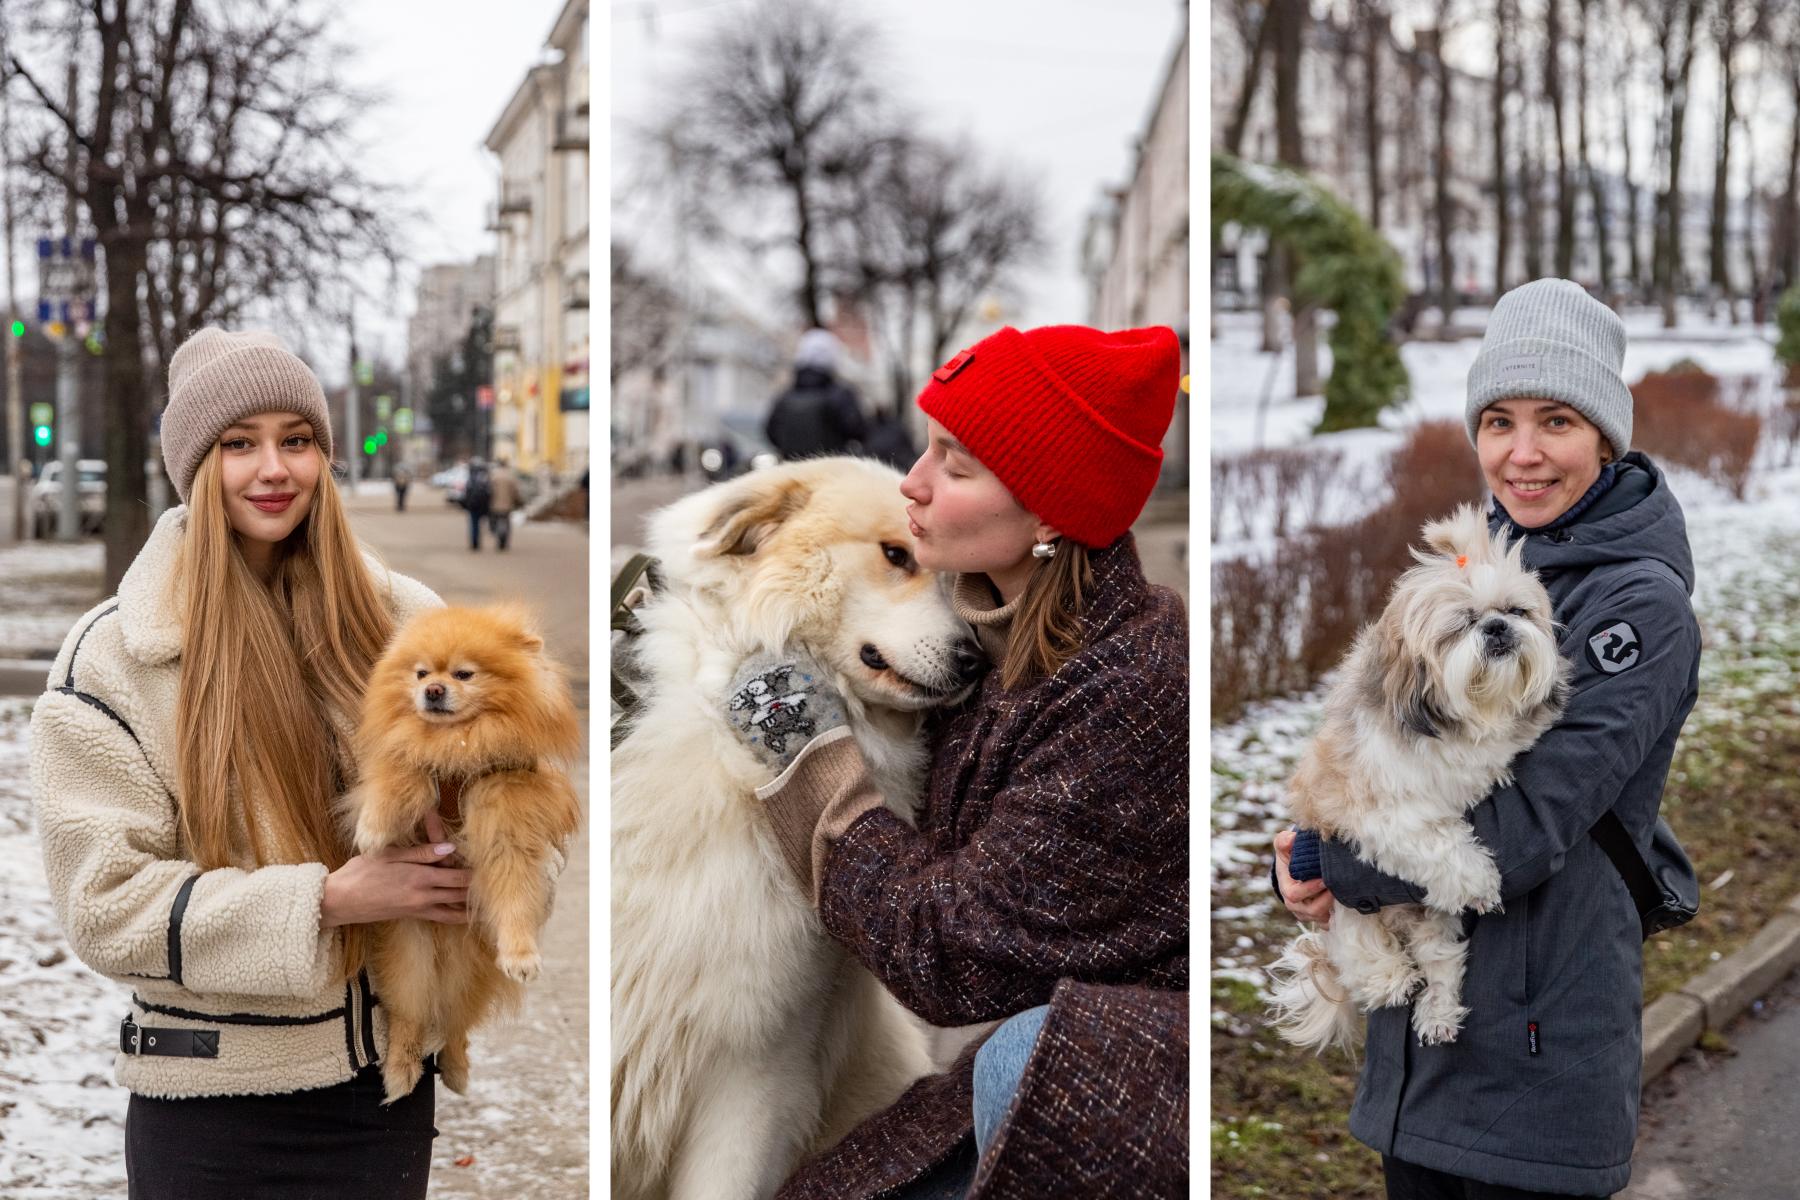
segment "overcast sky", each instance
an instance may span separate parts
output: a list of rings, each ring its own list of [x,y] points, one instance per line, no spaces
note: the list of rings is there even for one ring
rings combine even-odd
[[[871,63],[898,104],[918,114],[927,127],[945,136],[967,135],[983,153],[1043,182],[1051,246],[1042,266],[1027,277],[1022,310],[1006,313],[1006,319],[1020,325],[1086,321],[1086,290],[1077,266],[1084,218],[1104,188],[1124,183],[1132,163],[1132,142],[1143,131],[1181,28],[1184,6],[1171,0],[866,0],[854,7],[881,31],[879,59]],[[630,0],[611,5],[614,198],[627,181],[621,170],[631,127],[651,121],[663,108],[696,40],[752,0]],[[634,202],[614,210],[615,232],[643,237],[641,210]],[[738,303],[752,312],[764,308],[764,298],[739,294]]]

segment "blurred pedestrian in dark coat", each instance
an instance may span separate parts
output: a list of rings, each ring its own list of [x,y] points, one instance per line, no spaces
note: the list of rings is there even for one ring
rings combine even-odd
[[[838,342],[827,330],[813,329],[802,336],[796,353],[794,384],[774,400],[765,430],[768,441],[785,460],[849,452],[860,447],[867,433],[867,424],[854,392],[837,379]]]

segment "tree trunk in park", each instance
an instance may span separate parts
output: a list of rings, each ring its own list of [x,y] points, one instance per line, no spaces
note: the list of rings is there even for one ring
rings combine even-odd
[[[1574,237],[1574,189],[1571,182],[1566,141],[1561,54],[1563,38],[1561,0],[1547,0],[1546,21],[1545,90],[1550,104],[1556,154],[1556,227],[1554,261],[1554,272],[1558,277],[1569,278],[1573,273]]]
[[[1695,50],[1695,38],[1703,0],[1683,0],[1663,29],[1663,88],[1668,134],[1667,174],[1663,218],[1662,268],[1659,274],[1659,298],[1665,328],[1673,328],[1677,321],[1676,300],[1685,272],[1682,252],[1684,203],[1681,188],[1681,172],[1688,96],[1687,92]]]
[[[1598,280],[1601,298],[1610,304],[1612,293],[1612,273],[1610,255],[1610,230],[1604,184],[1593,168],[1588,141],[1588,35],[1591,0],[1577,0],[1577,151],[1579,176],[1590,197],[1591,216],[1597,253]]]
[[[1738,0],[1715,0],[1714,20],[1720,64],[1720,109],[1709,230],[1709,267],[1711,284],[1730,302],[1732,298],[1726,234],[1730,156],[1736,121],[1734,85],[1734,67],[1738,42]]]
[[[1370,224],[1379,232],[1383,222],[1383,195],[1381,169],[1383,134],[1380,118],[1380,70],[1381,50],[1389,32],[1388,15],[1377,0],[1359,0],[1357,9],[1360,22],[1363,80],[1363,110],[1365,166],[1368,180]]]
[[[1248,62],[1240,85],[1231,120],[1227,126],[1224,141],[1225,149],[1234,156],[1242,156],[1242,139],[1245,134],[1250,113],[1261,80],[1263,65],[1275,26],[1270,20],[1271,12],[1265,8],[1254,38],[1250,40]]]
[[[1784,289],[1795,285],[1800,274],[1800,46],[1789,50],[1789,80],[1793,109],[1789,122],[1790,131],[1785,180],[1776,239],[1775,269],[1779,275]]]
[[[1452,240],[1454,212],[1450,194],[1450,158],[1449,137],[1453,99],[1451,70],[1444,52],[1446,30],[1441,20],[1433,38],[1439,87],[1436,110],[1436,154],[1434,219],[1437,245],[1437,305],[1441,314],[1441,327],[1447,332],[1453,321],[1457,298]],[[1446,15],[1449,7],[1447,2],[1440,7],[1440,18]]]
[[[1540,111],[1527,90],[1522,88],[1523,107],[1521,176],[1523,193],[1523,246],[1527,279],[1542,278],[1547,274],[1545,256],[1543,198],[1543,175],[1539,152],[1541,142]]]
[[[1302,170],[1306,167],[1300,123],[1300,102],[1301,64],[1307,26],[1311,20],[1308,0],[1276,0],[1267,19],[1279,21],[1275,33],[1275,101],[1278,162]],[[1294,295],[1294,283],[1301,265],[1296,256],[1283,251],[1287,270],[1285,293],[1291,306],[1293,343],[1296,359],[1296,396],[1317,395],[1321,389],[1319,373],[1315,314]]]
[[[1511,36],[1509,23],[1510,0],[1495,0],[1495,67],[1492,102],[1494,135],[1493,146],[1493,181],[1496,211],[1495,297],[1508,289],[1512,223],[1506,167],[1506,102],[1511,90],[1508,78],[1507,51]]]

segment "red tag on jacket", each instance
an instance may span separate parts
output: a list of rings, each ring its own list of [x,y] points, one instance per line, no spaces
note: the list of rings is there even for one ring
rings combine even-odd
[[[974,356],[973,348],[969,348],[962,351],[933,373],[934,379],[941,383],[946,383],[970,362]]]

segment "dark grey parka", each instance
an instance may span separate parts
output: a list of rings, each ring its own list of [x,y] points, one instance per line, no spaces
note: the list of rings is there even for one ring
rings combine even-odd
[[[1574,664],[1574,694],[1562,719],[1514,764],[1514,784],[1497,790],[1471,813],[1475,831],[1501,868],[1504,911],[1471,920],[1464,1002],[1472,1012],[1455,1043],[1426,1047],[1411,1034],[1406,1008],[1381,1009],[1369,1017],[1365,1061],[1349,1123],[1359,1140],[1400,1160],[1494,1184],[1586,1196],[1611,1194],[1628,1182],[1640,1095],[1642,968],[1641,923],[1628,887],[1588,831],[1605,811],[1613,808],[1641,851],[1649,846],[1677,736],[1697,697],[1700,634],[1690,603],[1693,565],[1682,514],[1660,471],[1640,452],[1623,458],[1616,484],[1570,527],[1527,536],[1523,556],[1552,596],[1562,654]],[[1420,899],[1420,890],[1368,867],[1340,842],[1322,843],[1323,880],[1339,901],[1365,912]]]

